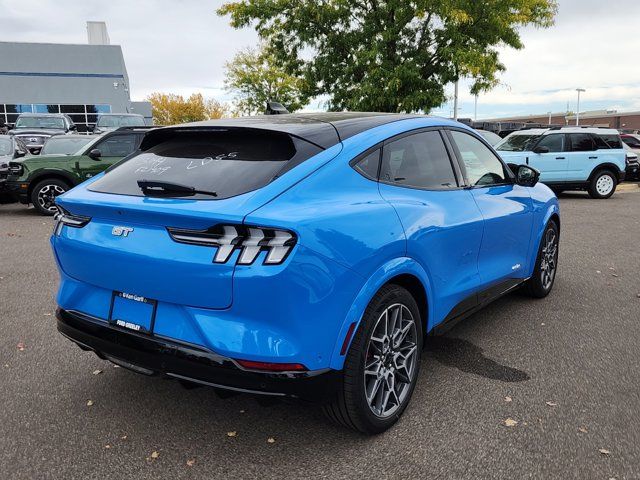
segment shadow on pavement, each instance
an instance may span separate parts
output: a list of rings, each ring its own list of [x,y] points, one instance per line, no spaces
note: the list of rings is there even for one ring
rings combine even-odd
[[[487,357],[483,354],[483,350],[470,342],[459,338],[439,337],[430,337],[426,340],[425,353],[443,364],[457,369],[461,371],[504,382],[521,382],[529,380],[529,375],[525,372],[499,363]]]

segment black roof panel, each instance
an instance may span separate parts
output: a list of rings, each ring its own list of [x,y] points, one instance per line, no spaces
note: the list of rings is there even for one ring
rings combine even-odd
[[[141,149],[145,150],[180,131],[192,131],[232,128],[251,128],[284,132],[304,139],[326,149],[352,136],[375,127],[400,120],[420,117],[420,115],[410,115],[363,112],[322,112],[316,113],[273,115],[264,115],[223,119],[189,123],[165,128],[159,128],[149,131],[142,142]]]

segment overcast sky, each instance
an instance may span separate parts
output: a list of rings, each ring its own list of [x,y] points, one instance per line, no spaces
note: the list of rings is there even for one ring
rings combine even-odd
[[[237,31],[228,26],[228,19],[218,17],[214,12],[223,1],[209,0],[49,0],[0,0],[0,41],[86,43],[85,21],[90,20],[106,21],[112,44],[122,45],[130,79],[132,98],[139,101],[154,91],[188,94],[196,92],[223,100],[229,99],[223,88],[225,63],[241,48],[256,45],[257,37],[252,29]],[[576,108],[576,87],[588,89],[582,96],[581,110],[608,109],[631,110],[640,108],[640,0],[560,0],[560,9],[555,26],[548,30],[526,29],[521,32],[526,49],[518,51],[504,49],[501,59],[508,69],[501,77],[502,85],[478,100],[478,118],[563,111]],[[464,84],[461,89],[460,117],[474,117],[474,103]],[[449,116],[453,111],[450,104],[437,108],[433,113]],[[309,109],[319,109],[317,101]]]

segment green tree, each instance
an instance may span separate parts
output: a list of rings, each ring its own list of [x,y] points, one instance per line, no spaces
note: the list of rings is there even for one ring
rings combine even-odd
[[[354,110],[404,112],[427,111],[445,102],[444,86],[460,78],[473,78],[472,94],[490,89],[498,83],[498,74],[506,68],[500,62],[497,47],[504,46],[523,49],[518,28],[529,25],[545,28],[553,24],[557,8],[556,0],[241,0],[224,4],[218,11],[218,15],[229,15],[234,28],[253,26],[268,46],[278,64],[290,74],[303,76],[307,81],[310,95],[328,94],[330,110]]]
[[[221,118],[226,112],[225,106],[213,99],[206,99],[199,93],[193,94],[186,99],[180,95],[156,92],[151,94],[147,99],[151,104],[155,125],[173,125],[182,123]]]
[[[309,90],[303,78],[286,73],[282,67],[280,67],[273,54],[263,47],[259,49],[247,49],[238,53],[231,62],[226,63],[226,76],[225,85],[228,90],[236,95],[234,102],[237,114],[250,115],[263,112],[268,101],[275,101],[281,103],[291,112],[298,110],[306,105],[309,98],[308,94]]]

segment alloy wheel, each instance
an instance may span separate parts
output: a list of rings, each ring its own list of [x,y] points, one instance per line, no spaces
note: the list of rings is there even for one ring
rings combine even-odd
[[[609,174],[604,174],[598,178],[596,182],[596,190],[600,196],[605,196],[609,195],[614,187],[614,180]]]
[[[365,360],[364,379],[366,401],[372,413],[378,417],[387,418],[394,414],[403,404],[411,391],[411,385],[415,380],[418,357],[417,329],[415,320],[409,309],[404,304],[394,304],[385,309],[378,319],[372,331],[367,347]]]
[[[53,184],[49,184],[44,186],[38,191],[37,198],[38,203],[42,209],[46,210],[50,212],[57,212],[57,208],[55,204],[55,198],[61,194],[65,193],[65,189],[58,185]]]
[[[558,253],[558,239],[557,234],[553,229],[549,228],[546,232],[544,241],[545,243],[542,251],[542,255],[540,267],[541,283],[543,288],[546,290],[550,289],[553,283],[556,273]]]

